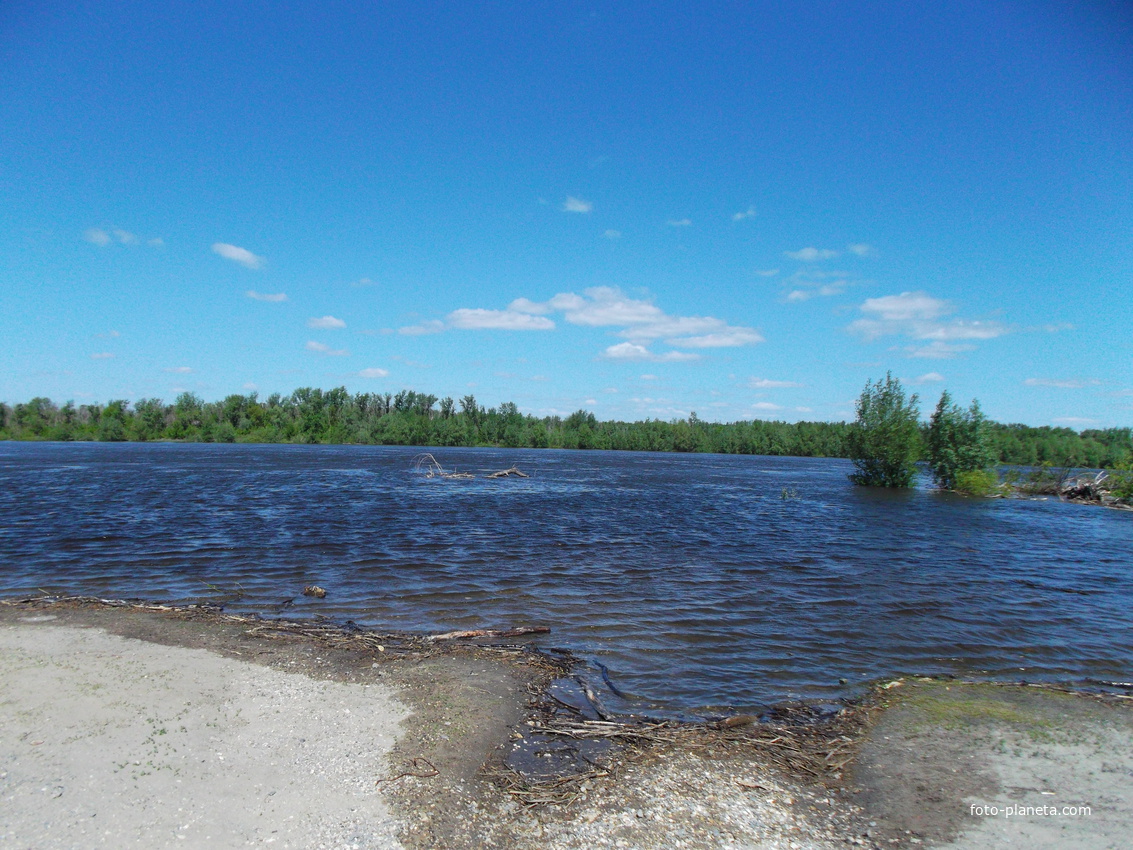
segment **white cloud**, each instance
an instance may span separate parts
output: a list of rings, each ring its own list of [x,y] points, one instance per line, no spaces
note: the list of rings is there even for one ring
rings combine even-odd
[[[564,312],[566,320],[572,324],[595,327],[606,326],[645,324],[663,319],[666,315],[658,308],[649,302],[625,297],[619,290],[608,287],[595,287],[584,291],[584,297],[571,293],[560,293],[550,300],[550,306]]]
[[[911,346],[904,348],[909,357],[927,359],[952,359],[962,353],[973,351],[976,347],[970,344],[955,344],[936,341],[926,346]]]
[[[383,378],[388,376],[389,374],[388,370],[376,367],[363,369],[357,373],[359,377],[366,378]]]
[[[895,322],[902,321],[931,320],[951,312],[952,308],[949,302],[931,297],[923,292],[904,292],[900,294],[868,299],[861,305],[861,310],[876,317],[879,321]]]
[[[773,277],[779,275],[780,269],[778,268],[771,269],[755,270],[755,275],[762,277]]]
[[[367,277],[363,277],[358,280],[353,282],[350,286],[359,287],[367,287],[377,285],[376,281],[373,280]]]
[[[916,380],[917,383],[937,383],[945,380],[944,376],[937,372],[930,372],[920,376]]]
[[[242,385],[243,390],[253,391],[257,391],[258,387],[254,382],[247,382]]]
[[[658,376],[654,374],[644,374],[640,376],[641,380],[651,381],[658,380]]]
[[[762,411],[778,411],[783,409],[782,406],[769,402],[758,402],[751,405],[751,409]]]
[[[651,302],[627,297],[619,289],[608,287],[596,287],[585,290],[582,296],[572,293],[559,293],[547,303],[553,308],[563,311],[568,323],[590,327],[623,326],[619,336],[639,343],[662,338],[672,346],[694,348],[721,347],[736,347],[762,342],[764,338],[752,328],[730,325],[724,321],[713,317],[691,317],[669,316]]]
[[[746,211],[738,212],[732,215],[732,220],[737,222],[756,216],[756,211],[753,206],[749,206]]]
[[[956,308],[950,303],[919,291],[868,299],[859,308],[866,316],[851,323],[849,330],[862,336],[868,341],[887,335],[900,335],[921,341],[930,341],[930,345],[908,348],[909,355],[915,357],[942,358],[951,357],[960,352],[974,350],[972,345],[956,345],[956,341],[993,339],[1010,332],[1007,327],[997,321],[971,320],[948,317]]]
[[[651,360],[653,356],[651,352],[644,346],[628,342],[624,342],[609,347],[604,351],[604,355],[607,359],[624,360]]]
[[[164,372],[178,374],[189,374],[193,371],[191,367],[185,366],[179,366],[177,367],[169,367],[164,369]]]
[[[584,401],[585,405],[591,406],[595,406],[598,404],[597,399],[589,398]]]
[[[671,219],[667,221],[667,225],[671,227],[681,228],[682,227],[688,227],[692,225],[691,219],[687,218],[677,220],[675,219]]]
[[[536,302],[526,298],[515,299],[503,310],[464,308],[452,311],[443,321],[435,320],[399,329],[402,334],[434,333],[450,329],[549,330],[557,326],[548,315],[560,311],[568,324],[590,327],[620,327],[619,336],[633,343],[631,347],[611,346],[604,356],[616,359],[632,357],[657,361],[672,361],[694,359],[695,355],[677,353],[653,354],[646,346],[659,338],[675,348],[710,348],[746,346],[764,341],[762,335],[753,328],[730,325],[719,318],[700,316],[669,316],[650,301],[627,297],[619,290],[610,286],[585,289],[582,295],[571,292],[560,293],[545,302]]]
[[[794,407],[794,411],[801,413],[812,413],[813,409],[809,407],[804,406]]]
[[[258,269],[262,267],[265,261],[263,257],[258,256],[244,248],[225,243],[214,243],[211,250],[220,256],[238,263],[250,269]]]
[[[754,330],[745,328],[729,328],[718,332],[696,336],[671,338],[666,341],[670,344],[679,347],[698,348],[737,347],[764,342],[764,337]]]
[[[1069,416],[1067,417],[1059,417],[1052,419],[1053,422],[1074,427],[1084,427],[1098,424],[1098,420],[1090,418]]]
[[[983,340],[997,338],[1008,331],[1001,323],[993,321],[967,320],[956,319],[946,324],[933,328],[923,329],[918,338],[933,340]]]
[[[104,333],[100,333],[95,335],[96,338],[119,338],[121,335],[119,331],[115,329],[109,331]]]
[[[136,245],[139,241],[138,237],[133,233],[119,229],[113,231],[114,238],[120,243],[124,245]]]
[[[552,330],[556,324],[548,318],[527,313],[509,310],[493,310],[477,308],[462,308],[451,312],[447,317],[448,326],[461,329],[529,330]]]
[[[614,229],[608,229],[604,232],[603,236],[608,239],[614,240],[619,239],[622,235],[621,231]]]
[[[288,299],[286,293],[277,293],[273,294],[265,293],[260,293],[254,290],[247,290],[246,295],[250,299],[266,302],[277,303],[287,301]]]
[[[113,359],[115,356],[115,354],[110,352],[101,352],[97,353],[90,354],[91,359],[100,360],[109,359]]]
[[[672,351],[659,355],[652,352],[643,345],[630,342],[624,342],[607,347],[602,356],[607,359],[623,361],[676,362],[684,362],[699,359],[699,355],[689,353]]]
[[[824,284],[813,288],[792,290],[786,297],[786,301],[794,303],[803,302],[815,297],[827,297],[840,294],[844,291],[845,281],[839,281],[834,283]]]
[[[100,246],[106,246],[112,241],[110,235],[104,230],[97,228],[90,228],[83,232],[83,238],[90,243]]]
[[[762,378],[753,378],[748,379],[747,386],[754,389],[792,388],[802,387],[804,384],[788,381],[779,381]]]
[[[871,256],[874,252],[873,247],[865,243],[856,243],[847,246],[847,250],[851,253],[859,257],[864,257]]]
[[[165,245],[165,240],[159,237],[148,239],[146,244],[152,247],[157,248],[163,248]]]
[[[802,262],[815,262],[823,260],[835,258],[839,256],[839,252],[835,250],[825,249],[820,249],[813,247],[806,247],[796,251],[788,251],[783,253],[788,258]]]
[[[568,196],[562,207],[563,211],[578,213],[590,213],[593,208],[592,203],[574,196]]]
[[[446,328],[444,322],[439,320],[428,320],[417,325],[403,327],[398,329],[398,333],[404,335],[425,335],[443,332]]]
[[[328,345],[315,341],[308,341],[306,344],[306,350],[318,354],[328,356],[348,356],[350,352],[344,349],[331,349]]]
[[[552,312],[552,307],[546,303],[538,303],[522,297],[512,301],[507,308],[508,311],[540,315],[544,315]]]
[[[550,305],[564,311],[566,320],[573,324],[595,327],[608,326],[623,326],[619,336],[639,343],[661,338],[674,347],[700,348],[715,347],[736,347],[762,342],[764,338],[752,328],[731,325],[715,317],[692,317],[670,316],[650,302],[627,297],[615,288],[597,287],[585,290],[582,297],[573,293],[561,293],[550,300]]]
[[[1023,382],[1027,386],[1066,389],[1079,389],[1088,387],[1101,385],[1101,381],[1094,379],[1061,379],[1039,378],[1028,378]]]
[[[345,321],[329,315],[321,317],[313,317],[307,320],[307,327],[314,329],[339,329],[347,327]]]

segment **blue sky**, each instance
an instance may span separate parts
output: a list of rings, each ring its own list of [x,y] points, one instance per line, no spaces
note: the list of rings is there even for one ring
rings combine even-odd
[[[1133,15],[1124,3],[493,3],[301,3],[85,4],[8,1],[0,13],[0,399],[12,404],[39,395],[78,401],[285,392],[304,385],[381,392],[409,388],[494,404],[509,400],[539,416],[586,408],[605,418],[849,419],[862,385],[891,371],[931,409],[943,388],[1001,421],[1091,427],[1133,423]]]

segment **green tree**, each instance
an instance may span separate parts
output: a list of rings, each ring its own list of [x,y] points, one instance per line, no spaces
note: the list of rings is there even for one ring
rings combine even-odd
[[[950,490],[957,489],[957,477],[965,473],[986,471],[994,465],[995,458],[991,445],[988,423],[975,399],[966,411],[953,403],[948,392],[944,391],[930,421],[928,432],[928,445],[929,463],[938,486]]]
[[[917,394],[907,397],[899,380],[888,373],[883,381],[867,383],[856,405],[857,417],[850,429],[847,439],[848,455],[858,470],[849,477],[855,484],[867,486],[910,487],[916,473],[916,462],[920,455],[921,443],[918,422],[919,412]]]

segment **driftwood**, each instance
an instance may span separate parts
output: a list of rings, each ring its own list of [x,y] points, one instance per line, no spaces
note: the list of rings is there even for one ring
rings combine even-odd
[[[476,477],[472,474],[445,470],[432,454],[425,453],[415,457],[413,461],[413,469],[416,473],[425,475],[426,478],[458,479],[470,479]]]
[[[519,470],[515,465],[507,469],[488,474],[486,477],[490,479],[495,479],[513,476],[525,478],[529,477],[528,475]]]
[[[1105,471],[1074,476],[1071,469],[1067,466],[1055,474],[1046,472],[1033,474],[1031,479],[1015,486],[1018,491],[1028,495],[1053,496],[1063,501],[1081,504],[1097,504],[1107,507],[1133,511],[1133,505],[1128,497],[1114,495],[1114,490],[1123,488],[1123,478],[1129,472],[1118,472],[1113,478]]]
[[[432,454],[425,453],[415,457],[413,461],[413,471],[418,474],[422,474],[427,478],[439,478],[448,480],[459,479],[472,479],[477,477],[471,473],[446,470]],[[530,477],[515,466],[485,475],[489,479],[496,479],[510,477],[518,477],[525,478]]]
[[[485,637],[514,637],[535,634],[546,634],[550,632],[550,627],[520,627],[508,630],[486,629],[455,631],[431,636],[427,639],[433,641],[467,639]]]
[[[1061,498],[1071,500],[1100,501],[1108,494],[1110,488],[1103,486],[1108,476],[1104,470],[1093,476],[1080,476],[1062,485],[1058,494]]]

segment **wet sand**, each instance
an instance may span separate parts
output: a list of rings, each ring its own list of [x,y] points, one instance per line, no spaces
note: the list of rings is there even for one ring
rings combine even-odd
[[[614,755],[568,805],[527,808],[491,775],[509,744],[528,731],[530,697],[546,683],[547,674],[513,655],[470,647],[440,653],[335,649],[301,637],[271,639],[243,625],[128,608],[0,605],[0,845],[24,848],[106,847],[490,847],[795,848],[937,846],[941,847],[1118,848],[1133,831],[1133,713],[1126,704],[1035,689],[912,681],[878,692],[867,734],[848,749],[858,757],[836,773],[795,775],[763,758],[757,748],[716,747],[709,736],[696,746],[631,748]],[[1039,806],[1089,806],[1089,815],[1037,814]],[[1006,817],[1008,805],[1029,807],[1030,814]]]

